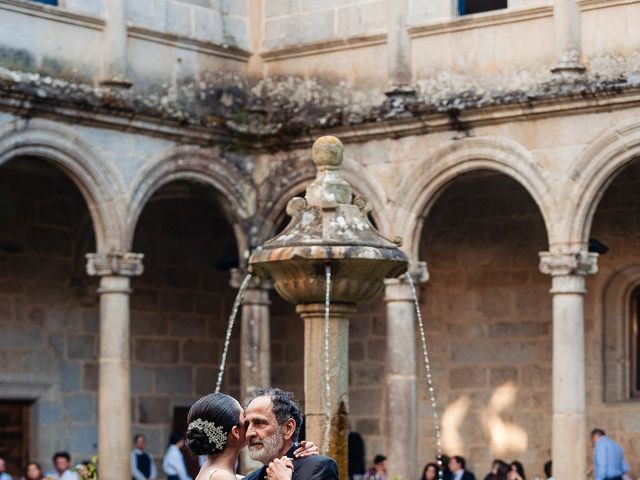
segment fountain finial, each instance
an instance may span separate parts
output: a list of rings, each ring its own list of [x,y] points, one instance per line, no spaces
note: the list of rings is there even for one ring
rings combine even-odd
[[[336,136],[322,136],[315,141],[312,147],[312,159],[319,170],[334,169],[340,168],[343,158],[344,147],[341,141]]]

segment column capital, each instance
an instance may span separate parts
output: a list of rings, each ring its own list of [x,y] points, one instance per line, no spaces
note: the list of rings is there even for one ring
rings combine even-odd
[[[579,275],[584,276],[597,273],[598,269],[597,261],[598,257],[597,253],[580,250],[575,251],[545,252],[539,252],[540,260],[539,268],[541,272],[547,274],[554,276]]]
[[[273,289],[273,279],[262,279],[255,275],[253,275],[249,282],[248,287],[250,289],[259,289],[267,291]],[[229,283],[232,288],[239,289],[244,279],[248,273],[245,269],[239,268],[234,268],[230,270],[230,278]]]
[[[100,252],[86,254],[87,263],[86,268],[88,275],[93,276],[122,276],[127,277],[138,276],[142,274],[144,269],[142,261],[145,255],[139,253],[125,252]]]

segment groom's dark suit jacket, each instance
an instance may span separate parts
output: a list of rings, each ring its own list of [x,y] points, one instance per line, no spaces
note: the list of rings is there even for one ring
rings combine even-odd
[[[292,476],[292,480],[339,480],[338,471],[336,462],[330,458],[318,455],[309,456],[301,458],[297,458],[293,456],[293,451],[298,448],[299,444],[295,444],[285,455],[292,458],[294,470]],[[263,467],[245,476],[243,480],[265,480],[267,465]]]

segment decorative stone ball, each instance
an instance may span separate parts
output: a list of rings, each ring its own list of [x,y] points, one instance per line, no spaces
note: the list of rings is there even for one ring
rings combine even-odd
[[[336,136],[322,136],[315,141],[312,147],[312,159],[313,161],[319,169],[328,168],[337,168],[342,164],[344,147],[341,141]]]

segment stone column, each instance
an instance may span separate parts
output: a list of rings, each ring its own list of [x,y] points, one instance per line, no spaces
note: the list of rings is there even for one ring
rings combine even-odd
[[[263,74],[263,61],[260,53],[262,46],[263,20],[263,0],[249,0],[249,25],[250,43],[251,55],[248,60],[247,71],[250,78],[262,78]]]
[[[552,71],[555,74],[567,76],[577,76],[585,72],[585,68],[581,61],[581,14],[578,6],[576,0],[555,0],[554,5],[554,24],[555,34],[556,64]]]
[[[103,86],[111,88],[128,88],[133,85],[127,76],[127,25],[124,0],[110,0],[106,2],[107,15],[104,32],[103,55],[103,62],[100,83]]]
[[[418,421],[418,394],[416,344],[416,317],[414,300],[411,287],[404,276],[398,279],[385,279],[385,299],[387,314],[387,346],[386,399],[387,405],[386,410],[387,454],[389,461],[389,478],[398,476],[405,480],[414,478],[418,469]],[[414,283],[422,283],[427,281],[428,275],[425,262],[419,262],[417,273],[413,275]]]
[[[550,291],[553,297],[553,356],[552,373],[553,381],[552,455],[554,478],[565,479],[583,477],[587,469],[587,444],[584,327],[584,313],[585,275],[597,273],[597,254],[584,251],[572,252],[540,252],[540,271],[552,275],[552,287]]]
[[[411,39],[407,29],[408,4],[408,0],[387,0],[387,47],[388,79],[389,89],[386,95],[390,96],[415,95],[415,90],[412,84],[412,69],[411,46]]]
[[[99,253],[87,255],[87,274],[100,276],[100,286],[98,290],[100,297],[99,395],[98,414],[99,429],[98,454],[100,461],[100,480],[119,480],[131,478],[130,464],[131,436],[130,356],[129,335],[130,312],[129,308],[130,284],[130,277],[140,275],[143,270],[142,261],[143,255],[132,253]]]
[[[270,309],[269,290],[272,286],[272,282],[254,276],[250,281],[245,293],[241,310],[240,373],[240,392],[241,404],[258,387],[271,385],[270,374],[270,359],[271,354],[270,343]],[[258,462],[251,460],[247,449],[243,449],[241,453],[243,471],[247,473],[263,466]],[[231,286],[238,289],[243,281],[244,272],[238,269],[233,269],[231,279]]]
[[[304,321],[304,363],[305,418],[307,438],[318,445],[322,454],[332,457],[338,464],[340,478],[347,479],[348,449],[348,376],[349,367],[348,358],[349,320],[356,309],[354,304],[332,303],[330,308],[329,329],[329,373],[328,384],[330,388],[330,395],[327,403],[325,388],[326,381],[325,376],[325,307],[323,303],[299,304],[296,309]],[[329,430],[328,451],[324,448],[327,421],[330,426]]]

